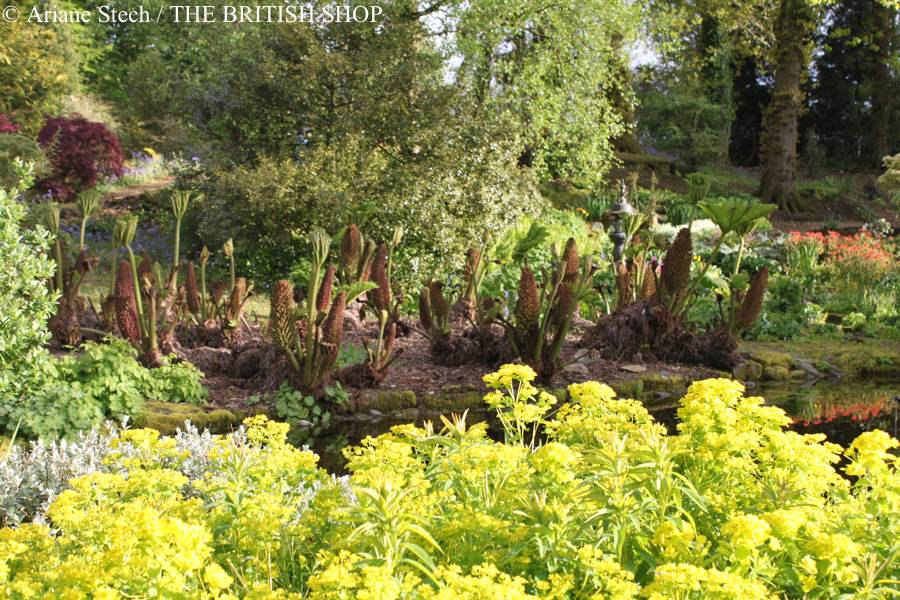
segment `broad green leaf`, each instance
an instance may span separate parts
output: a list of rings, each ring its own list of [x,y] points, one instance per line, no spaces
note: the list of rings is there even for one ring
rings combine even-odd
[[[701,202],[699,207],[702,212],[719,227],[723,234],[734,232],[741,236],[749,234],[759,224],[760,220],[765,218],[777,209],[777,205],[760,203],[748,198],[718,198],[718,199]]]

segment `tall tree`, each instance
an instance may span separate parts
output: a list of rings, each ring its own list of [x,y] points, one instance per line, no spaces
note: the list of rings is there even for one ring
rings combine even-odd
[[[900,25],[898,19],[900,8],[875,2],[873,35],[874,53],[872,80],[872,117],[871,122],[872,150],[869,162],[870,166],[880,167],[882,159],[892,151],[892,146],[900,141],[900,136],[896,132],[896,127],[900,125],[897,115],[900,110],[900,87],[897,76],[898,62],[898,52],[900,52]]]
[[[809,94],[810,112],[803,125],[813,129],[830,162],[842,168],[880,167],[881,161],[898,138],[891,125],[891,120],[898,107],[898,81],[895,74],[897,26],[896,17],[897,11],[874,0],[846,0],[830,8],[827,19],[828,25],[817,38],[817,44],[821,49],[815,60],[814,81]]]
[[[638,90],[639,108],[639,126],[642,140],[654,149],[666,152],[678,157],[688,170],[695,170],[701,163],[720,162],[727,158],[729,134],[733,111],[732,40],[719,18],[708,13],[699,16],[695,24],[687,30],[676,51],[656,65],[641,68],[641,84]]]
[[[729,157],[732,163],[741,166],[755,166],[759,164],[759,146],[763,117],[763,110],[769,104],[771,93],[760,72],[759,59],[753,56],[744,56],[737,62],[734,83],[734,117],[731,124],[729,147]]]
[[[763,131],[760,144],[762,165],[760,196],[764,202],[776,202],[781,209],[796,210],[800,208],[796,184],[797,176],[797,158],[798,124],[803,106],[803,97],[801,85],[806,77],[811,48],[811,33],[816,21],[814,8],[808,0],[781,0],[774,29],[776,42],[775,53],[775,76],[772,97],[763,117]]]
[[[630,112],[630,83],[626,45],[636,36],[639,14],[634,4],[621,0],[484,0],[476,2],[456,1],[448,12],[456,24],[450,50],[463,58],[458,71],[459,81],[470,87],[487,109],[512,115],[527,145],[526,159],[542,177],[575,177],[587,181],[599,179],[614,161],[613,140],[624,132],[627,125],[624,116]]]
[[[761,148],[762,170],[760,186],[760,195],[764,201],[777,203],[781,209],[799,210],[800,204],[797,189],[797,158],[798,122],[803,106],[802,82],[807,75],[813,34],[825,7],[834,0],[780,0],[778,14],[774,27],[775,39],[774,52],[775,78],[772,99],[765,112]],[[900,5],[899,0],[875,0],[883,6],[896,10]]]
[[[28,23],[23,16],[20,20],[2,24],[0,36],[0,113],[10,113],[14,120],[28,131],[36,133],[47,113],[51,113],[60,107],[65,96],[77,90],[77,73],[72,66],[73,49],[63,32],[52,24]]]

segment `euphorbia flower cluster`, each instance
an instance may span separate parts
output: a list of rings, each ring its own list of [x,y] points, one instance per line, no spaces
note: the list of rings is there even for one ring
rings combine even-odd
[[[695,382],[681,401],[677,434],[670,434],[637,401],[618,399],[610,387],[592,381],[568,387],[569,402],[552,414],[553,402],[534,386],[535,371],[521,365],[507,365],[484,379],[491,389],[485,401],[498,411],[507,434],[505,443],[488,438],[486,423],[468,424],[464,415],[443,420],[444,429],[408,424],[346,450],[349,476],[335,479],[316,467],[317,456],[286,444],[287,426],[259,416],[246,420],[246,428],[228,436],[160,438],[153,430],[128,430],[110,442],[100,470],[72,480],[45,512],[49,521],[0,530],[0,597],[270,599],[410,599],[491,598],[513,600],[605,598],[615,600],[830,598],[888,598],[896,586],[900,499],[897,440],[879,430],[863,433],[846,450],[818,436],[787,431],[789,416],[757,397],[745,397],[743,384],[723,378]],[[542,436],[522,436],[524,425],[540,424]],[[849,480],[834,468],[843,455]]]

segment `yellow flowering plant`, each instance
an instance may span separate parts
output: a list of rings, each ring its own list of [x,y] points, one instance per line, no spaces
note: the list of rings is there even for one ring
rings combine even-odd
[[[541,425],[546,423],[545,417],[557,402],[557,398],[549,393],[537,389],[532,383],[538,375],[530,366],[522,364],[505,364],[496,372],[484,376],[483,381],[492,391],[485,396],[485,402],[495,410],[504,430],[506,443],[525,444],[534,449]]]
[[[412,599],[650,598],[655,599],[894,598],[899,587],[900,491],[896,440],[882,431],[866,432],[844,450],[820,437],[787,431],[785,413],[745,394],[740,383],[716,378],[694,383],[680,403],[678,432],[668,433],[638,402],[616,399],[612,389],[593,381],[569,386],[569,400],[551,417],[553,402],[532,385],[533,371],[521,365],[507,365],[484,378],[490,390],[485,399],[505,428],[505,442],[491,440],[484,423],[468,424],[466,414],[442,419],[442,427],[403,425],[346,450],[348,475],[336,477],[318,468],[316,455],[285,443],[286,427],[261,416],[248,419],[243,430],[226,436],[164,437],[147,430],[124,431],[109,444],[102,470],[72,479],[39,521],[0,530],[0,598],[85,597]],[[835,467],[845,457],[845,478]]]

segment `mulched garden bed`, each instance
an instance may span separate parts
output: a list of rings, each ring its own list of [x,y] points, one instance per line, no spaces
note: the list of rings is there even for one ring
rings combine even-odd
[[[185,350],[184,356],[205,372],[204,385],[210,390],[209,403],[231,409],[244,408],[247,397],[275,390],[288,374],[286,365],[277,350],[267,343],[258,326],[253,326],[232,349],[195,348]],[[390,368],[385,379],[378,388],[346,388],[353,402],[381,392],[412,392],[417,398],[483,390],[482,377],[497,366],[477,363],[453,367],[442,366],[435,363],[430,353],[428,340],[414,329],[406,336],[398,338],[397,347],[400,355]],[[549,383],[548,388],[559,389],[572,383],[594,380],[611,384],[646,378],[651,375],[688,381],[722,375],[717,371],[703,367],[665,363],[636,356],[626,362],[603,359],[594,351],[576,348],[576,343],[590,324],[587,320],[577,320],[563,353],[565,367]],[[372,335],[375,324],[370,322],[361,325],[349,312],[346,318],[343,344],[351,344],[361,347],[365,335]]]

